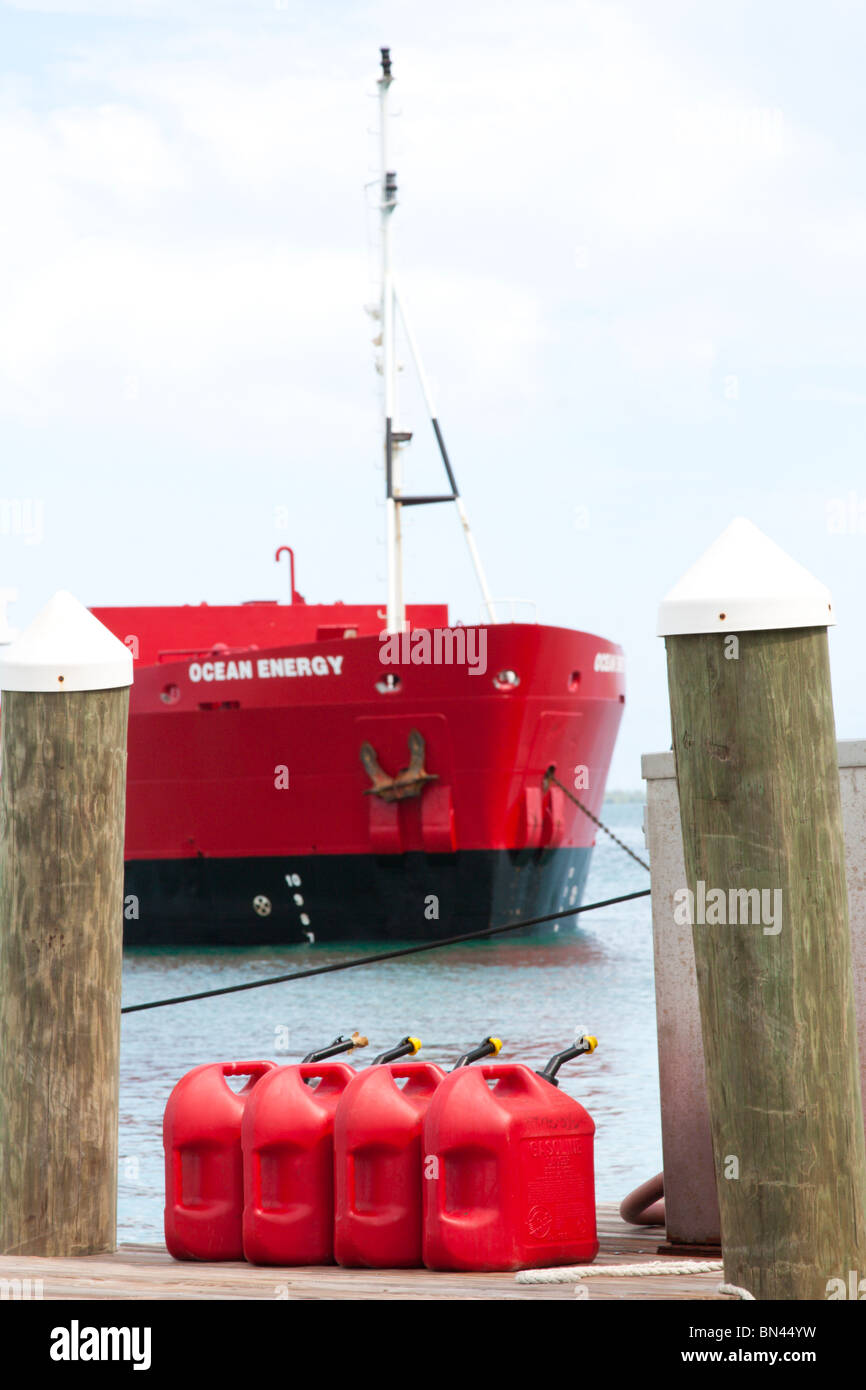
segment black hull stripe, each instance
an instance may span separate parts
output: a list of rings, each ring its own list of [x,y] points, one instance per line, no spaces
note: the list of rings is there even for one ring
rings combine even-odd
[[[197,858],[131,862],[126,865],[124,945],[278,945],[309,942],[310,932],[316,942],[424,941],[547,914],[580,904],[591,852],[587,847],[538,851],[460,851],[452,855],[407,854],[396,856],[323,855],[270,858],[216,859]],[[573,930],[567,920],[561,930]],[[553,927],[536,929],[551,934]]]

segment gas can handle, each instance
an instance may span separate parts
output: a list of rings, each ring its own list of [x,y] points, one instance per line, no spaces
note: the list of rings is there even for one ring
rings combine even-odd
[[[254,1061],[237,1061],[220,1064],[223,1077],[248,1075],[250,1079],[248,1084],[235,1094],[244,1095],[248,1093],[262,1077],[275,1068],[275,1063],[268,1061],[258,1060]]]
[[[442,1078],[441,1070],[436,1064],[427,1062],[409,1062],[403,1063],[396,1063],[386,1064],[392,1078],[433,1082],[437,1087]]]
[[[276,1064],[270,1061],[255,1060],[257,1061],[236,1061],[221,1064],[223,1075],[230,1076],[249,1075],[258,1078],[270,1070],[274,1069]]]
[[[485,1081],[494,1080],[503,1087],[505,1092],[529,1091],[533,1089],[531,1079],[535,1075],[524,1063],[483,1063],[472,1070],[483,1077]]]
[[[299,1066],[298,1071],[303,1081],[317,1078],[325,1082],[336,1079],[347,1083],[355,1074],[353,1070],[346,1062],[317,1062],[310,1063],[302,1062]]]

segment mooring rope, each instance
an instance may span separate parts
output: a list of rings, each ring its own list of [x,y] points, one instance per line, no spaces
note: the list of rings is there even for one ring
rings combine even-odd
[[[515,1277],[517,1284],[543,1284],[568,1283],[593,1277],[636,1277],[644,1275],[662,1275],[715,1273],[723,1270],[723,1260],[681,1261],[666,1259],[633,1264],[575,1266],[521,1271]]]
[[[553,783],[599,828],[606,834],[629,856],[648,872],[651,872],[650,865],[632,850],[607,826],[586,807],[555,775],[552,769],[548,769],[544,779],[545,784]]]
[[[715,1273],[723,1271],[723,1260],[695,1260],[681,1261],[666,1259],[632,1264],[608,1265],[596,1265],[529,1270],[519,1272],[515,1277],[517,1283],[527,1285],[541,1285],[571,1283],[594,1277],[609,1277],[622,1278],[646,1276]],[[717,1285],[717,1293],[744,1301],[756,1301],[753,1294],[744,1288],[724,1282]]]
[[[573,907],[543,916],[422,943],[394,950],[316,967],[255,981],[123,1007],[120,1013],[127,1014],[245,991],[395,959],[401,957],[543,924],[567,917],[649,896],[651,890],[646,889],[589,904]]]

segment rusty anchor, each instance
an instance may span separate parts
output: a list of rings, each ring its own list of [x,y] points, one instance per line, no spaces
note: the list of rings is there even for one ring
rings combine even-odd
[[[360,759],[372,783],[371,787],[364,789],[364,795],[375,795],[385,802],[393,802],[420,796],[428,783],[438,779],[438,774],[429,774],[424,767],[426,748],[425,740],[419,731],[411,729],[408,739],[410,761],[408,767],[401,769],[393,779],[380,766],[376,752],[371,743],[365,741],[360,748]]]

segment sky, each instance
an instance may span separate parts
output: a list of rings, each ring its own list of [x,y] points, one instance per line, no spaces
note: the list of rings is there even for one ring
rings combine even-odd
[[[273,561],[278,544],[295,546],[298,588],[311,601],[381,602],[386,597],[380,379],[375,369],[377,325],[364,310],[378,298],[376,216],[378,47],[391,45],[394,75],[391,144],[401,200],[394,221],[395,266],[434,389],[443,430],[494,596],[536,601],[539,621],[594,632],[621,643],[627,655],[627,706],[608,786],[640,787],[640,755],[671,743],[663,643],[655,634],[659,600],[735,516],[745,515],[831,588],[838,619],[830,651],[839,737],[865,737],[862,597],[866,575],[866,183],[865,8],[840,0],[815,6],[767,1],[438,1],[436,6],[284,0],[5,0],[0,16],[0,587],[19,591],[9,619],[22,628],[58,587],[91,604],[222,602],[285,596],[288,577]],[[406,517],[407,599],[450,604],[452,620],[477,621],[481,602],[454,508],[413,509]],[[405,469],[411,490],[445,489],[406,351],[400,352],[400,424],[416,433]]]

